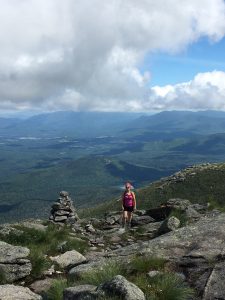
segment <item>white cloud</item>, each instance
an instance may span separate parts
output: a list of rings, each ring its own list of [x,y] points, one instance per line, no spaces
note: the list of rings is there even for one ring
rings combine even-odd
[[[0,0],[0,17],[1,21],[0,32],[0,109],[21,110],[28,109],[55,110],[59,109],[92,110],[141,110],[149,106],[149,100],[146,103],[150,73],[142,74],[138,68],[145,55],[153,51],[163,51],[174,53],[181,51],[204,35],[213,41],[217,41],[225,35],[225,4],[223,0],[141,0],[116,0],[112,1],[94,0]],[[159,98],[157,103],[151,102],[160,107],[166,103],[170,104],[172,100],[168,100],[167,88],[157,90],[161,97],[157,93],[155,87],[155,98]],[[170,97],[175,97],[170,91]],[[177,93],[178,87],[173,92]]]
[[[170,85],[162,87],[156,86],[151,89],[150,94],[148,101],[144,103],[145,109],[158,109],[162,110],[169,109],[208,109],[225,110],[225,72],[217,71],[212,72],[200,73],[195,76],[193,80],[186,82],[174,85],[175,86]]]

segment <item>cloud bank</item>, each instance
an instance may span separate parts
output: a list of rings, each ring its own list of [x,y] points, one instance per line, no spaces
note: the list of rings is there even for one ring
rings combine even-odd
[[[210,72],[200,73],[195,76],[193,80],[186,82],[174,85],[175,86],[169,85],[162,87],[156,86],[151,89],[151,95],[150,93],[148,104],[146,108],[147,109],[151,108],[156,110],[175,109],[194,109],[192,110],[206,109],[225,110],[225,73],[220,71],[214,71]]]
[[[208,106],[218,108],[223,108],[224,90],[224,73],[218,72],[199,74],[190,82],[173,86],[149,88],[151,74],[147,72],[143,74],[138,68],[146,55],[152,52],[162,51],[174,54],[183,50],[189,45],[195,42],[202,37],[206,37],[215,42],[220,40],[225,34],[225,4],[223,0],[160,0],[156,1],[150,0],[137,1],[133,0],[116,0],[112,1],[94,0],[64,0],[0,0],[1,9],[0,14],[1,21],[0,32],[0,110],[58,110],[63,109],[86,110],[115,111],[136,111],[173,108],[199,108]]]

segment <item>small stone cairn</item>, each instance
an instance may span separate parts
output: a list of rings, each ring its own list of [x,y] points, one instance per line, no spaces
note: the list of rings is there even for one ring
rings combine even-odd
[[[50,215],[49,220],[56,224],[62,225],[67,224],[71,224],[71,225],[77,222],[79,218],[73,205],[73,202],[69,196],[69,193],[65,191],[60,191],[60,196],[57,201],[52,206]]]

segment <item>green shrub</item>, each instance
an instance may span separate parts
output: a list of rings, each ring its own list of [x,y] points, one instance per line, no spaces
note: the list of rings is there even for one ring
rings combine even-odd
[[[169,217],[173,217],[171,216],[175,217],[180,220],[180,226],[182,227],[188,224],[187,223],[188,220],[185,212],[180,210],[181,209],[173,209],[170,214]]]
[[[63,296],[63,290],[68,287],[67,280],[62,278],[60,279],[58,279],[54,280],[50,288],[47,293],[47,299],[50,300],[62,300]]]
[[[137,257],[133,258],[131,262],[129,263],[129,267],[133,273],[146,273],[150,271],[151,270],[163,270],[166,262],[166,260],[162,258],[149,256],[151,257],[141,256],[143,257]]]
[[[208,209],[211,210],[216,209],[222,211],[220,212],[225,212],[225,208],[224,203],[220,203],[215,199],[213,198],[215,197],[209,196],[208,197]]]
[[[166,273],[162,275],[158,275],[152,278],[146,277],[148,276],[142,275],[137,277],[134,283],[145,293],[146,297],[147,300],[187,300],[194,295],[194,293],[192,289],[188,287],[187,286],[183,281],[183,280],[174,274],[170,274]]]
[[[102,283],[111,280],[114,276],[119,275],[125,275],[126,273],[124,266],[120,263],[112,260],[104,264],[100,267],[94,269],[94,270],[84,273],[81,277],[81,283],[83,283],[97,285],[97,286]]]
[[[35,248],[31,248],[29,257],[32,265],[32,270],[30,276],[33,278],[37,278],[41,276],[44,270],[47,270],[51,265],[51,264],[43,254],[41,250],[37,247]]]

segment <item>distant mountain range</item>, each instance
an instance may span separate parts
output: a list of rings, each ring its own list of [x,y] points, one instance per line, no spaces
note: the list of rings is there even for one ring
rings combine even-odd
[[[22,136],[54,137],[61,136],[66,136],[83,138],[94,137],[101,135],[106,135],[113,134],[125,126],[129,122],[139,117],[141,114],[123,113],[111,113],[89,112],[60,111],[60,112],[47,113],[34,116],[24,120],[22,119],[0,119],[0,134],[6,136],[11,136],[15,137]]]
[[[131,113],[88,112],[58,111],[60,112],[47,113],[34,116],[26,119],[12,118],[0,118],[0,135],[7,136],[38,136],[47,137],[66,136],[82,138],[93,137],[104,135],[110,135],[131,136],[149,133],[153,135],[156,133],[170,134],[174,132],[179,135],[202,134],[208,134],[225,132],[225,112],[217,111],[201,111],[197,112],[181,111],[167,111],[151,115]]]

